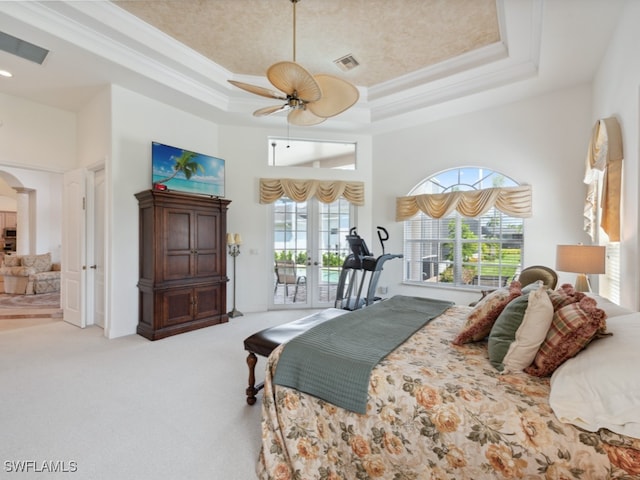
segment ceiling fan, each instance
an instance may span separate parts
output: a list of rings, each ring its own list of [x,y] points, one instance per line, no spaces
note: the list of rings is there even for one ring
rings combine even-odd
[[[233,85],[249,92],[266,97],[280,100],[284,100],[284,104],[262,108],[255,111],[253,116],[265,116],[281,112],[289,111],[287,118],[289,123],[301,126],[309,126],[318,124],[343,112],[355,104],[359,97],[359,93],[356,87],[347,81],[331,75],[325,74],[312,75],[296,62],[296,5],[299,0],[290,0],[293,5],[293,62],[281,61],[270,66],[266,71],[267,78],[279,91],[232,80],[227,80]]]

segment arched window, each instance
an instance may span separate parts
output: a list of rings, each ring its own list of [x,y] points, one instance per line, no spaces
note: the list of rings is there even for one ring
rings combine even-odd
[[[523,250],[524,219],[504,213],[497,200],[479,215],[471,218],[462,215],[455,209],[440,218],[434,218],[421,211],[404,221],[404,235],[405,281],[424,285],[497,287],[507,285],[521,269]],[[448,200],[455,197],[454,193],[478,190],[512,192],[508,187],[519,187],[515,181],[497,172],[477,167],[465,167],[443,171],[425,180],[413,189],[410,195],[417,196],[424,194],[445,194],[452,191],[452,196],[443,196]]]

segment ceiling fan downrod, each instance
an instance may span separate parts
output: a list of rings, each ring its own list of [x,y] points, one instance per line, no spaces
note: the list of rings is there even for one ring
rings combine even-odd
[[[290,0],[293,5],[293,62],[296,62],[296,4],[297,4],[299,0]]]

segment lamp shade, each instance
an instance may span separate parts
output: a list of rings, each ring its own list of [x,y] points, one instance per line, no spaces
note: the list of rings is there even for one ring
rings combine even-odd
[[[560,271],[587,274],[601,274],[605,273],[605,265],[606,249],[604,246],[584,245],[558,245],[556,256],[556,269]]]

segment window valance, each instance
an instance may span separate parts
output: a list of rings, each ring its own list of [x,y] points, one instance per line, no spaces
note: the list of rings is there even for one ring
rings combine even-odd
[[[420,211],[433,218],[441,218],[456,210],[463,216],[471,218],[481,216],[493,207],[511,216],[523,218],[532,216],[532,209],[531,186],[527,185],[514,187],[492,188],[479,190],[465,191],[457,191],[435,194],[424,194],[412,196],[398,197],[396,201],[396,221],[408,220]]]
[[[602,213],[601,226],[608,236],[611,242],[620,241],[620,207],[623,148],[620,125],[614,117],[597,120],[593,129],[587,155],[586,170],[584,181],[587,185],[587,191],[584,209],[584,229],[594,240],[595,231],[597,179],[594,170],[604,171],[603,187],[601,202]]]
[[[314,196],[321,202],[326,203],[332,203],[341,196],[351,203],[358,206],[364,205],[364,182],[353,182],[330,180],[281,179],[266,179],[264,178],[260,180],[260,203],[264,204],[271,203],[284,196],[285,196],[297,202],[303,202]]]

